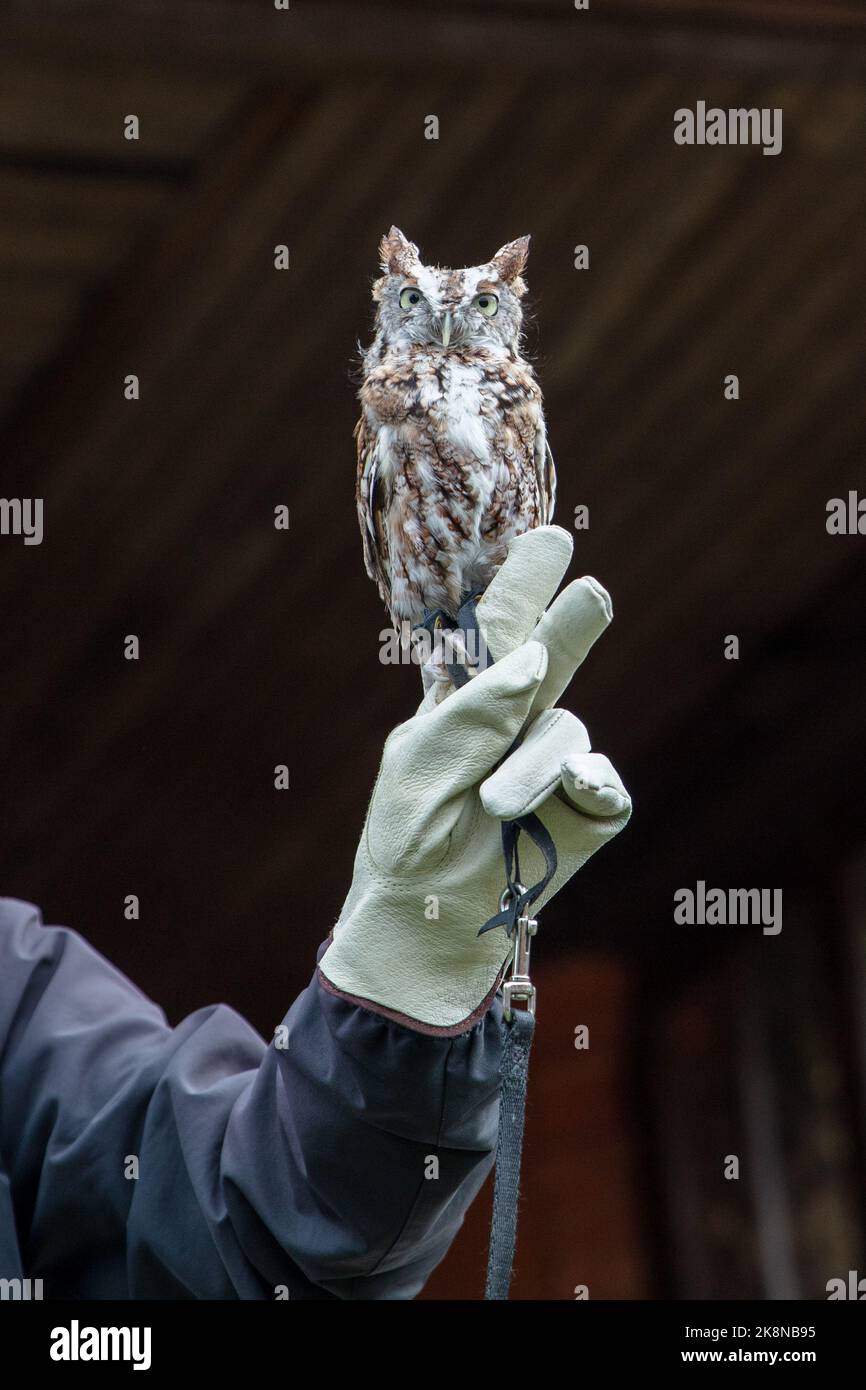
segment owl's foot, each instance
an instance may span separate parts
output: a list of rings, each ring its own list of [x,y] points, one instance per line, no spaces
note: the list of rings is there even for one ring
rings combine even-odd
[[[422,671],[425,693],[433,684],[450,683],[459,688],[492,662],[478,624],[476,605],[484,591],[465,591],[461,599],[456,618],[443,609],[428,610],[418,627],[426,629],[432,638],[432,654]]]
[[[456,623],[456,630],[460,635],[466,656],[465,664],[473,675],[486,669],[494,660],[487,647],[478,622],[477,613],[477,604],[483,595],[483,590],[466,592],[462,597]]]
[[[453,688],[451,679],[440,648],[434,649],[431,655],[421,668],[422,687],[426,698],[433,690],[432,701],[433,706],[440,704],[451,692]]]
[[[434,689],[433,704],[438,705],[447,695],[451,688],[451,680],[444,657],[442,642],[444,633],[450,629],[453,620],[444,608],[434,610],[426,609],[422,620],[414,625],[414,632],[427,631],[430,641],[429,654],[421,667],[422,686],[426,697]]]

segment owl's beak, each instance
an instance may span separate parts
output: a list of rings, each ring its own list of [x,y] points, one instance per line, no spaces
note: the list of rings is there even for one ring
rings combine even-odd
[[[441,337],[442,345],[447,348],[449,344],[453,325],[452,316],[450,312],[446,312],[443,317],[441,328]]]

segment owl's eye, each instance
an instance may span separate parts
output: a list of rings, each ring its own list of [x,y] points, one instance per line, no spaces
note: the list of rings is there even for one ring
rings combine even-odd
[[[422,301],[423,297],[420,291],[416,287],[408,286],[401,291],[399,301],[400,307],[406,311],[415,307]]]
[[[484,292],[477,295],[473,302],[475,307],[485,316],[491,318],[495,316],[498,310],[499,300],[495,294],[488,292]]]

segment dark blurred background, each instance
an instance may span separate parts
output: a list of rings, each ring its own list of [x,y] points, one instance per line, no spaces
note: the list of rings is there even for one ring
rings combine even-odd
[[[0,536],[0,756],[3,771],[2,892],[38,902],[47,920],[74,926],[178,1019],[199,1006],[225,999],[268,1036],[305,983],[349,885],[353,854],[385,734],[418,703],[418,672],[379,664],[383,609],[363,570],[354,504],[355,341],[367,339],[378,237],[395,221],[439,264],[476,264],[509,238],[531,232],[529,345],[545,392],[564,526],[585,505],[572,574],[593,573],[613,594],[616,621],[576,679],[568,701],[619,768],[636,801],[633,822],[544,913],[536,950],[540,1016],[531,1075],[516,1297],[570,1299],[580,1284],[595,1298],[825,1297],[826,1280],[866,1269],[866,738],[864,537],[826,534],[826,501],[864,487],[866,11],[845,0],[598,0],[583,14],[567,0],[345,4],[297,0],[283,13],[266,0],[19,1],[0,15],[0,494],[45,498],[44,544]],[[674,145],[673,111],[696,104],[783,108],[783,152]],[[674,892],[697,884],[784,890],[784,927],[674,925]],[[424,1297],[481,1296],[489,1186]],[[123,659],[125,635],[140,636],[140,661]],[[124,897],[140,895],[141,920],[124,919]],[[124,399],[126,374],[140,376],[141,400]],[[274,766],[290,767],[290,790],[274,790]],[[739,376],[740,400],[725,400],[723,378]],[[572,268],[577,244],[589,246],[589,270]],[[290,507],[290,530],[274,530],[277,505]],[[289,270],[274,269],[275,245],[289,246]],[[127,115],[140,118],[138,142],[122,137]],[[724,1178],[726,1155],[739,1156],[740,1180]],[[740,660],[724,659],[726,636],[739,636]],[[589,1050],[573,1047],[577,1025],[590,1026]],[[423,138],[428,114],[440,119],[439,141]]]

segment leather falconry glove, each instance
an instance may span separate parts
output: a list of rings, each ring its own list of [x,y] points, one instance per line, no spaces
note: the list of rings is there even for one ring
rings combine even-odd
[[[607,592],[590,577],[576,580],[544,611],[558,588],[572,555],[572,540],[566,531],[552,525],[524,533],[511,543],[506,560],[477,605],[478,625],[495,662],[458,689],[439,681],[429,689],[417,713],[388,736],[356,857],[352,886],[318,969],[337,991],[395,1017],[416,1030],[449,1034],[464,1032],[489,1008],[513,946],[499,927],[479,936],[479,928],[496,913],[505,883],[500,822],[534,811],[552,836],[559,856],[556,874],[532,908],[537,912],[602,845],[624,828],[632,811],[629,795],[607,757],[592,751],[585,725],[568,711],[552,707],[613,615]],[[544,859],[533,843],[520,849],[523,878],[529,884],[543,877]],[[522,732],[521,745],[504,757]]]

